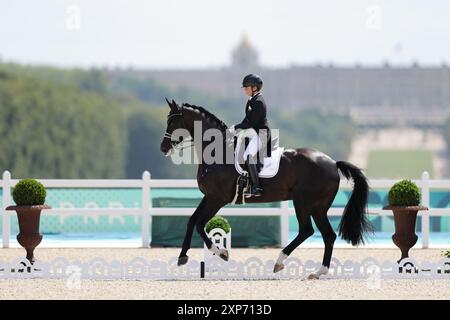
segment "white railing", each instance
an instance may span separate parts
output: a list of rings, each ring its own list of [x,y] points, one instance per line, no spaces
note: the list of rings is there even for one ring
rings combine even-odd
[[[82,214],[97,215],[122,215],[127,214],[140,215],[142,219],[141,233],[142,247],[149,247],[149,227],[152,216],[190,216],[195,208],[153,208],[150,193],[152,188],[197,188],[197,181],[193,179],[151,179],[150,172],[144,171],[142,179],[124,180],[98,180],[76,179],[65,180],[53,179],[38,179],[47,188],[142,188],[142,206],[138,208],[56,208],[44,211],[48,215]],[[295,214],[294,209],[288,207],[288,201],[282,201],[280,208],[222,208],[219,214],[227,216],[280,216],[282,246],[286,246],[288,242],[289,230],[289,216]],[[2,243],[4,248],[9,248],[10,230],[10,217],[11,211],[5,211],[6,207],[11,204],[11,188],[20,180],[11,178],[10,172],[5,171],[0,182],[3,192],[2,213],[3,217]],[[424,172],[420,180],[413,180],[422,190],[422,205],[429,207],[430,195],[430,188],[443,188],[450,189],[450,180],[430,180],[428,173]],[[430,211],[421,211],[417,214],[422,218],[422,248],[429,248],[429,216],[437,216],[450,215],[450,208],[430,208]],[[389,188],[399,180],[378,179],[369,181],[370,188]],[[370,208],[369,213],[373,215],[392,215],[392,212],[381,208]],[[344,208],[331,208],[327,213],[331,216],[341,216]],[[340,190],[344,189],[351,190],[353,185],[345,179],[341,179]]]

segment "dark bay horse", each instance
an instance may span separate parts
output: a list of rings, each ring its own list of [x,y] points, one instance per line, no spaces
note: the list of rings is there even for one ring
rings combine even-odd
[[[348,179],[353,179],[354,187],[348,203],[345,207],[339,227],[339,235],[346,241],[355,246],[364,243],[364,235],[373,228],[367,218],[367,207],[369,187],[366,178],[361,169],[346,161],[336,161],[322,152],[309,148],[285,149],[281,157],[278,173],[272,178],[260,178],[264,193],[262,197],[250,198],[246,202],[270,202],[288,200],[293,200],[297,219],[299,224],[299,234],[282,250],[274,267],[274,273],[284,268],[283,261],[304,241],[314,233],[311,216],[323,237],[325,249],[321,269],[314,275],[317,277],[328,272],[336,235],[326,215],[339,189],[340,178],[339,171]],[[192,234],[195,227],[209,249],[223,259],[228,261],[228,251],[213,246],[205,231],[205,225],[222,207],[231,202],[234,196],[238,174],[233,164],[219,163],[208,164],[199,163],[197,174],[198,186],[204,196],[197,208],[188,221],[186,233],[178,260],[178,266],[188,262],[187,252],[190,247]],[[161,151],[168,156],[184,139],[173,141],[173,134],[176,129],[185,129],[193,140],[197,156],[201,159],[203,150],[212,142],[194,135],[194,122],[200,123],[203,130],[214,128],[224,132],[228,128],[223,122],[202,107],[186,104],[179,105],[174,101],[170,102],[166,99],[170,109],[168,116],[166,132],[160,146]]]

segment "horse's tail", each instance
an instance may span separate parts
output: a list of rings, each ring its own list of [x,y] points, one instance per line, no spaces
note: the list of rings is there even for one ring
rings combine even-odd
[[[367,208],[369,188],[367,180],[360,168],[359,168],[348,162],[344,161],[336,161],[337,167],[347,179],[353,178],[354,184],[354,188],[349,201],[345,207],[341,221],[338,228],[339,230],[339,234],[346,242],[351,242],[353,246],[359,245],[360,243],[364,243],[364,237],[365,233],[373,231],[373,227],[367,218]]]

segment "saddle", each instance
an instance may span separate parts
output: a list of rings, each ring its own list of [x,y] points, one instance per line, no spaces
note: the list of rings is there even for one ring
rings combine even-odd
[[[258,160],[258,176],[261,178],[272,178],[278,173],[281,156],[284,150],[284,147],[279,147],[279,136],[272,136],[271,141],[271,156],[262,158]],[[238,139],[235,151],[235,168],[239,175],[243,175],[244,173],[248,174],[247,171],[243,165],[243,156],[245,149],[245,144],[243,140]]]
[[[245,148],[245,143],[244,143],[238,139],[238,143],[235,150],[235,168],[239,175],[236,184],[235,195],[232,202],[233,205],[240,204],[245,204],[245,199],[244,194],[250,189],[251,180],[245,167],[241,165],[243,162],[243,155]],[[272,178],[278,173],[281,156],[284,150],[284,147],[279,147],[279,137],[277,136],[271,138],[271,156],[258,159],[258,176],[261,178]]]

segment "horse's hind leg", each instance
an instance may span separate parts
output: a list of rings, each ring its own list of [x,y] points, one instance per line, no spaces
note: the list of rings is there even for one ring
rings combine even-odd
[[[337,237],[328,219],[327,214],[327,210],[322,210],[324,211],[313,214],[313,218],[315,223],[322,235],[325,247],[322,265],[329,268],[330,264],[334,243]]]
[[[297,218],[299,225],[299,234],[282,250],[274,267],[273,273],[275,273],[283,269],[284,267],[283,261],[291,254],[293,250],[309,237],[314,234],[314,230],[312,225],[310,211],[304,206],[300,200],[296,199],[293,200]]]
[[[314,274],[310,275],[310,278],[319,278],[319,276],[328,273],[329,268],[333,250],[333,246],[337,236],[332,227],[327,217],[327,213],[329,206],[324,207],[320,207],[314,210],[312,216],[317,227],[321,233],[324,243],[325,247],[323,259],[322,266],[318,272]]]

